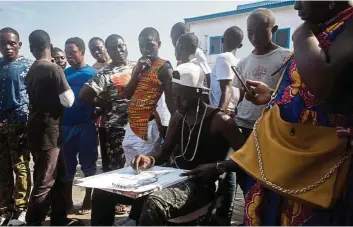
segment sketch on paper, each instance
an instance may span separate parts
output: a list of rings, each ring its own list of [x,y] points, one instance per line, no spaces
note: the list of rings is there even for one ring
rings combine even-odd
[[[154,190],[170,186],[186,180],[189,177],[183,177],[179,175],[186,171],[184,170],[167,167],[154,166],[150,169],[141,172],[137,174],[135,170],[130,167],[125,168],[104,173],[90,177],[80,179],[76,185],[81,187],[96,188],[111,191],[118,193],[116,191],[132,193],[145,193]]]
[[[143,186],[152,184],[158,182],[158,178],[161,176],[168,174],[169,171],[143,171],[138,174],[126,175],[122,175],[118,182],[114,182],[113,181],[112,186],[118,189],[122,189],[133,190]]]

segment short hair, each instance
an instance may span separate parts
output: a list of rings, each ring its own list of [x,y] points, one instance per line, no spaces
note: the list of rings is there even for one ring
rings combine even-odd
[[[57,47],[53,47],[52,51],[52,55],[55,53],[59,53],[60,52],[64,53],[65,52],[61,49]]]
[[[14,29],[10,27],[4,27],[6,28],[2,28],[0,31],[0,34],[9,33],[11,33],[15,35],[18,39],[19,41],[20,39],[20,37],[18,32]]]
[[[199,42],[198,38],[195,34],[191,33],[188,33],[181,35],[178,40],[178,43],[186,48],[187,52],[191,54],[194,54],[196,51],[198,47]]]
[[[160,41],[160,37],[158,32],[155,28],[151,27],[147,27],[145,28],[144,28],[141,32],[139,36],[139,38],[144,37],[149,37],[149,36],[153,37],[156,41]]]
[[[270,10],[265,8],[258,8],[251,13],[248,18],[253,17],[261,18],[265,24],[269,25],[270,26],[274,26],[275,24],[275,17],[274,13]]]
[[[91,38],[88,45],[90,46],[96,41],[101,41],[104,45],[104,40],[102,38],[98,37],[95,37]]]
[[[72,37],[74,38],[69,38],[65,43],[65,45],[70,44],[75,44],[81,52],[85,52],[85,45],[84,41],[81,38],[77,37]]]
[[[171,33],[178,34],[179,36],[185,34],[189,32],[189,30],[185,23],[181,22],[179,22],[174,25],[173,26],[171,30]]]
[[[233,41],[236,42],[237,47],[238,46],[242,43],[244,35],[242,29],[236,26],[232,26],[227,29],[224,34],[224,38],[228,38]]]
[[[125,42],[123,38],[119,35],[115,34],[112,34],[108,36],[105,41],[105,45],[107,46],[107,44],[113,40],[121,39]]]
[[[43,30],[34,30],[29,36],[29,40],[30,46],[39,50],[42,51],[46,49],[51,47],[51,42],[49,34]]]

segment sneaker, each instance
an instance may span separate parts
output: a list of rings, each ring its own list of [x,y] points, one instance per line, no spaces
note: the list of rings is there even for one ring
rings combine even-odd
[[[8,223],[7,226],[22,226],[26,225],[25,219],[26,215],[26,211],[25,210],[21,210],[16,212],[15,212],[12,218]]]
[[[7,212],[0,215],[0,226],[6,226],[12,217],[12,213],[11,212]]]

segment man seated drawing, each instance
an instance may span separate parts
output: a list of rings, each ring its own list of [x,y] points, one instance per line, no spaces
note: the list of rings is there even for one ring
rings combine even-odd
[[[235,150],[239,149],[242,141],[242,137],[234,120],[219,109],[208,106],[202,99],[202,94],[208,90],[203,84],[204,78],[204,74],[198,65],[195,58],[195,54],[198,43],[197,37],[191,33],[187,33],[180,37],[176,46],[176,53],[177,59],[182,59],[182,64],[179,65],[173,73],[172,89],[178,110],[173,116],[170,122],[165,141],[160,150],[150,156],[140,155],[136,156],[132,164],[133,168],[138,171],[142,171],[150,168],[154,165],[160,165],[166,163],[171,156],[173,160],[173,167],[190,170],[202,164],[223,161],[226,157],[230,146]],[[195,178],[155,192],[144,198],[144,203],[138,221],[138,225],[165,225],[166,221],[171,218],[186,214],[209,203],[213,198],[215,190],[215,182],[217,179],[216,173],[214,178],[210,179]]]

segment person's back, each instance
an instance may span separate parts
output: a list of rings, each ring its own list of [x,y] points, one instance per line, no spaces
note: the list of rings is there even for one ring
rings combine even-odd
[[[70,86],[73,91],[76,98],[74,104],[71,108],[66,108],[64,111],[64,118],[62,124],[65,125],[76,125],[86,123],[93,120],[92,115],[94,109],[92,105],[86,102],[82,101],[78,99],[80,91],[84,84],[96,74],[96,69],[88,65],[87,65],[79,69],[75,69],[72,67],[67,68],[65,71],[65,75]]]
[[[220,54],[217,58],[215,66],[212,68],[211,77],[211,83],[210,89],[211,87],[210,98],[210,104],[215,107],[218,107],[219,105],[222,93],[219,81],[223,79],[228,79],[233,81],[234,77],[234,73],[230,71],[232,66],[237,66],[239,59],[236,58],[232,52],[227,52]],[[238,89],[232,86],[231,93],[230,101],[227,110],[233,112],[238,103],[239,98],[240,94]]]
[[[46,128],[54,128],[59,126],[59,120],[63,113],[63,107],[60,101],[59,95],[70,88],[67,83],[63,81],[64,77],[62,69],[56,64],[43,60],[39,60],[34,62],[28,73],[27,82],[27,87],[29,98],[30,112],[28,126],[30,131],[34,130],[37,132],[28,135],[30,143],[41,142],[37,139],[42,139],[47,136],[43,134]],[[48,144],[39,145],[44,149],[50,149],[46,147],[57,146],[57,144],[51,144],[53,142],[47,141],[41,141]],[[54,133],[58,136],[58,132]],[[35,141],[31,141],[33,137]]]

